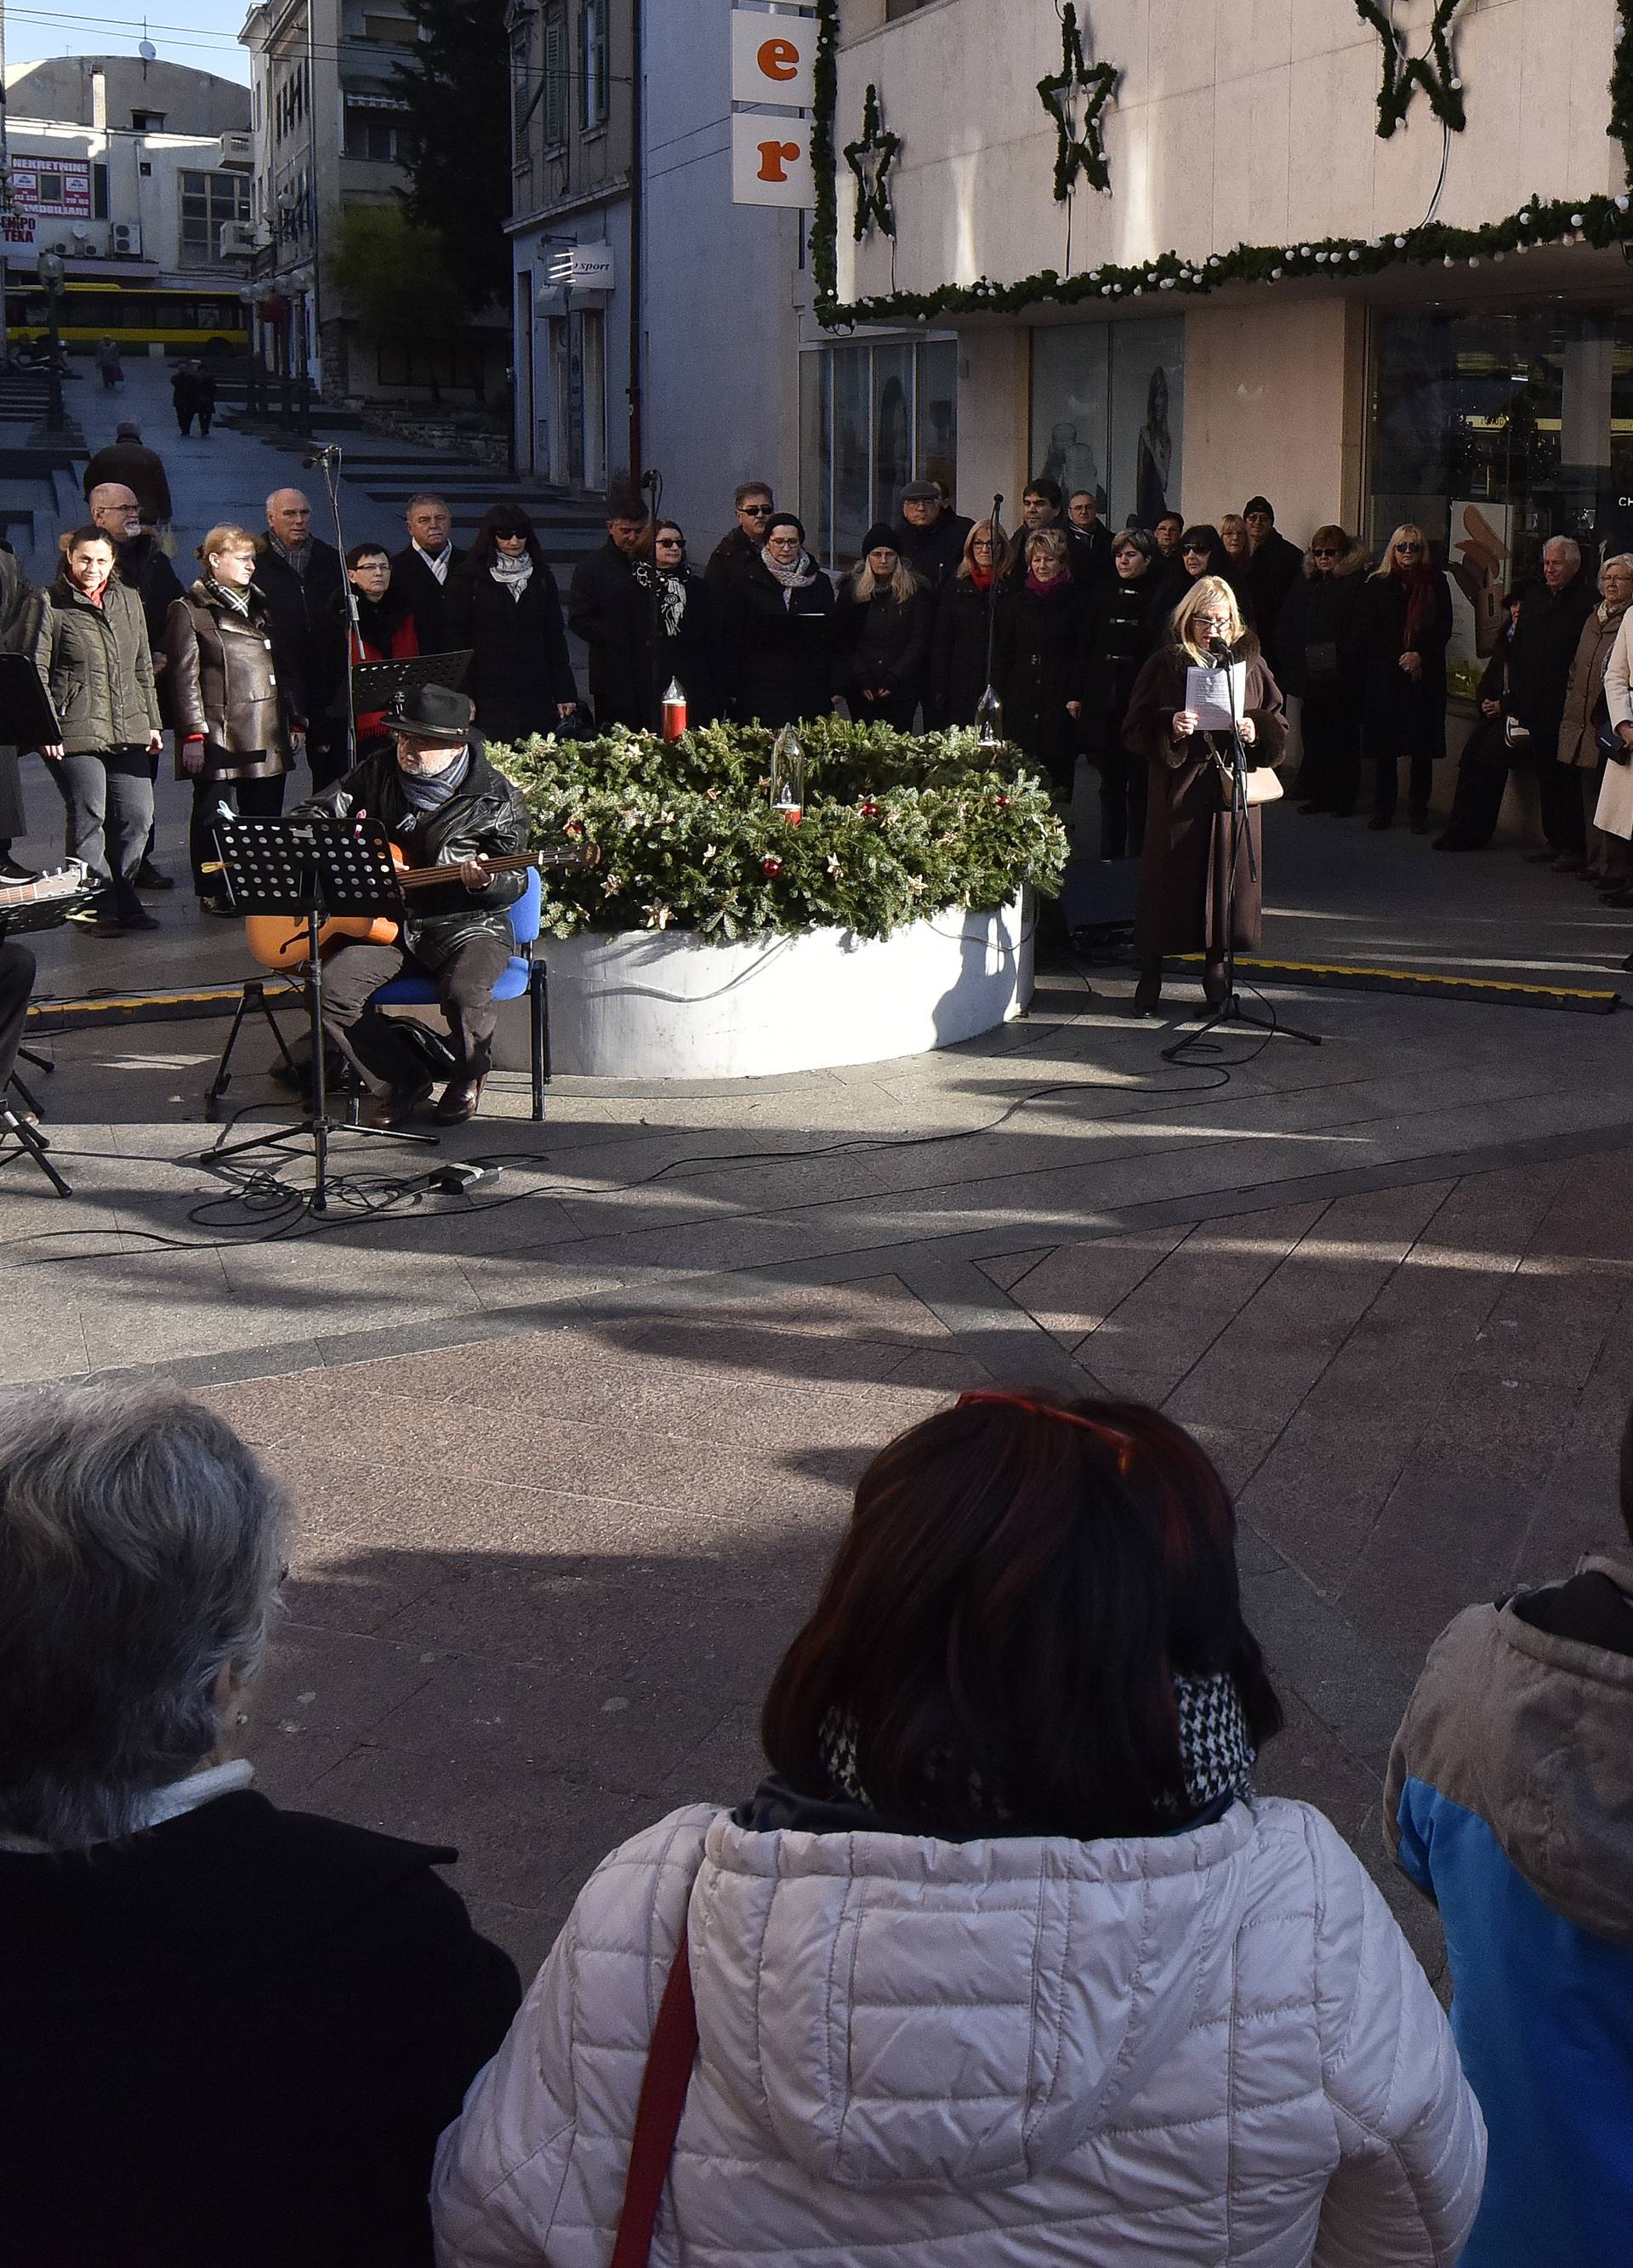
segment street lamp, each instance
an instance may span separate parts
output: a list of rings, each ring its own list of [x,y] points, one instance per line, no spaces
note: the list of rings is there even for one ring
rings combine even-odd
[[[247,310],[246,331],[247,352],[246,383],[246,412],[253,417],[258,415],[261,408],[258,380],[260,374],[259,342],[256,334],[260,311],[273,292],[273,286],[263,279],[242,286],[239,295]]]
[[[60,296],[66,271],[63,255],[55,249],[40,252],[37,258],[37,273],[48,294],[49,338],[48,344],[48,397],[47,431],[61,434],[65,425],[62,374],[63,347],[60,334]]]

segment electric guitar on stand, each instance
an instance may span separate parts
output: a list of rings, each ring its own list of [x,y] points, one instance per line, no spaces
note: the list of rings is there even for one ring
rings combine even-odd
[[[281,914],[249,915],[246,920],[246,940],[251,955],[265,968],[288,971],[304,966],[310,957],[308,924]],[[592,866],[600,863],[600,849],[592,843],[577,843],[474,860],[487,876],[522,871]],[[394,920],[364,917],[335,917],[324,920],[318,932],[319,952],[338,939],[388,945],[397,940],[401,924]],[[409,866],[398,845],[390,846],[400,887],[404,894],[461,880],[460,863],[419,868]]]

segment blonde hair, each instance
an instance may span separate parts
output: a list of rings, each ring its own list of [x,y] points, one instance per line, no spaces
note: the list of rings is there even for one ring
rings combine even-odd
[[[1001,578],[1010,574],[1015,561],[1012,540],[1007,535],[1001,524],[989,519],[975,523],[967,537],[956,578],[973,578],[975,566],[974,546],[978,538],[989,539],[995,547],[989,571],[995,578]]]
[[[1033,531],[1026,536],[1024,555],[1028,562],[1039,552],[1064,563],[1070,562],[1069,540],[1060,527],[1051,526]]]
[[[1199,644],[1191,635],[1192,625],[1201,612],[1228,609],[1230,626],[1225,637],[1233,652],[1247,634],[1236,595],[1229,584],[1220,578],[1206,576],[1198,578],[1174,609],[1170,624],[1173,639],[1202,666],[1210,659],[1206,646]]]
[[[244,549],[254,552],[259,550],[259,541],[252,532],[236,524],[222,523],[211,527],[197,547],[195,556],[207,569],[211,558],[225,551]]]
[[[1420,563],[1429,564],[1429,549],[1428,541],[1421,526],[1412,523],[1404,523],[1395,528],[1383,549],[1379,565],[1373,571],[1370,579],[1381,579],[1391,573],[1396,546],[1405,538],[1416,538],[1421,547]]]
[[[896,567],[887,586],[891,595],[898,604],[905,604],[923,585],[922,579],[898,550],[896,554]],[[874,574],[870,564],[871,554],[859,560],[852,572],[851,585],[856,599],[862,603],[870,602],[879,587],[879,580]]]
[[[1220,523],[1221,539],[1227,551],[1232,551],[1232,536],[1239,539],[1239,550],[1247,551],[1251,549],[1251,541],[1245,519],[1241,514],[1229,513],[1224,516]]]

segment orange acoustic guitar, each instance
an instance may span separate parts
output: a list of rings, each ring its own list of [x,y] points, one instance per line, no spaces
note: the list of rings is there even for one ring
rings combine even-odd
[[[251,955],[265,968],[286,970],[304,966],[310,956],[306,923],[285,914],[246,917],[246,939]],[[596,865],[600,858],[599,848],[589,843],[482,858],[474,861],[488,875],[536,869]],[[319,929],[319,952],[336,939],[350,939],[388,945],[398,939],[399,924],[391,919],[364,917],[335,917],[325,921]],[[400,886],[405,893],[460,880],[460,866],[455,863],[421,868],[409,867],[400,847],[391,844]]]

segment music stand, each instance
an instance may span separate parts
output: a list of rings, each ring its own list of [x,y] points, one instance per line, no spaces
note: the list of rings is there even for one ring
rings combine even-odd
[[[354,703],[360,714],[387,708],[399,692],[430,685],[460,690],[474,652],[467,649],[354,665],[351,673]]]
[[[0,939],[58,927],[70,909],[90,902],[96,895],[96,887],[81,869],[84,887],[58,895],[0,907]],[[17,1152],[0,1152],[0,1164],[10,1155],[26,1154],[52,1184],[58,1197],[70,1197],[70,1187],[47,1155],[49,1141],[14,1109],[7,1095],[0,1094],[0,1135],[13,1135],[20,1147]],[[13,1067],[10,1085],[16,1088],[26,1109],[36,1120],[41,1116],[38,1101]],[[44,1071],[55,1067],[47,1059],[19,1045],[17,1054]],[[21,657],[0,657],[1,661]]]
[[[401,917],[402,900],[385,828],[376,821],[352,821],[313,815],[290,821],[245,820],[218,822],[215,835],[230,898],[237,912],[298,915],[306,921],[308,953],[305,985],[312,1049],[312,1112],[297,1124],[208,1151],[198,1160],[201,1165],[305,1137],[313,1143],[314,1177],[308,1207],[317,1214],[327,1211],[327,1145],[337,1133],[434,1146],[438,1138],[395,1130],[366,1128],[331,1117],[327,1109],[320,931],[330,917],[365,916],[390,919]]]

